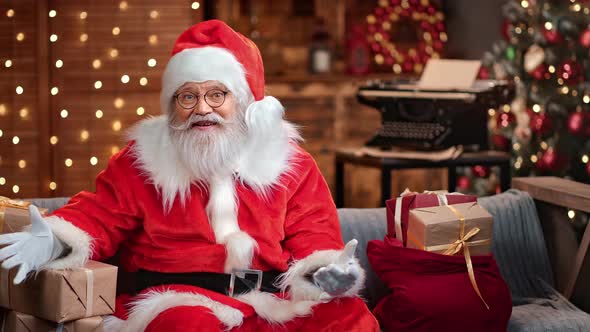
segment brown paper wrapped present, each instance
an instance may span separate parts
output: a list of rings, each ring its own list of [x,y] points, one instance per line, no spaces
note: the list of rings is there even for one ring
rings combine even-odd
[[[96,261],[89,261],[84,268],[68,270],[47,270],[39,272],[37,276],[32,276],[20,285],[14,285],[12,281],[18,269],[8,270],[0,269],[0,306],[55,322],[64,322],[94,316],[114,313],[116,290],[117,267]]]
[[[0,234],[17,232],[21,231],[23,227],[30,224],[30,220],[28,206],[32,203],[19,200],[14,200],[6,197],[0,196]],[[41,215],[47,214],[47,209],[43,208],[39,208]]]
[[[0,332],[55,332],[103,332],[103,319],[99,316],[86,318],[64,323],[57,323],[38,318],[31,315],[21,313],[14,311],[6,311],[3,316],[2,328],[1,328]]]
[[[482,255],[489,254],[490,250],[492,235],[492,216],[482,207],[475,202],[425,208],[417,208],[410,211],[407,236],[408,240],[407,247],[421,249],[428,251],[439,253],[445,253],[455,243],[460,240],[461,226],[460,217],[464,217],[463,239],[468,246],[471,255]],[[455,254],[462,254],[462,251],[458,250]]]

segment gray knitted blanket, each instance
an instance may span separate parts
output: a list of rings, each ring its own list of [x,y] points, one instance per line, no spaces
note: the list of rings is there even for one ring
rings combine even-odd
[[[550,264],[541,227],[532,198],[525,192],[512,189],[504,193],[489,197],[480,198],[479,203],[491,213],[494,218],[492,251],[497,261],[501,273],[511,291],[514,306],[507,331],[590,331],[590,316],[577,308],[555,290]]]

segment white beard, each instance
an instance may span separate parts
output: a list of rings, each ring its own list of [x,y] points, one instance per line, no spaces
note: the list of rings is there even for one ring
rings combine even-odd
[[[211,180],[219,177],[231,175],[236,168],[240,152],[247,137],[247,127],[245,121],[244,111],[238,110],[230,120],[225,120],[215,112],[204,116],[194,114],[184,122],[178,125],[173,116],[169,118],[169,129],[171,140],[177,151],[181,162],[192,175],[195,182],[205,185],[209,185]],[[213,121],[218,123],[213,130],[204,132],[195,129],[191,129],[191,125],[198,121]]]

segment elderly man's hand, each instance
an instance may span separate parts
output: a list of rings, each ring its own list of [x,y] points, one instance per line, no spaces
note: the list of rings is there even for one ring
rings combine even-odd
[[[30,205],[29,210],[31,222],[31,228],[30,232],[21,232],[5,234],[0,234],[0,245],[8,245],[0,250],[0,261],[4,261],[1,266],[5,269],[9,269],[21,265],[13,281],[16,284],[21,283],[26,277],[29,272],[37,270],[43,265],[56,258],[60,255],[63,250],[63,246],[60,241],[55,238],[50,227],[40,214],[38,210],[34,205]]]
[[[354,261],[354,255],[358,242],[353,239],[347,243],[345,248],[337,261],[319,269],[313,274],[313,282],[331,297],[341,296],[353,287],[360,276],[359,266]]]

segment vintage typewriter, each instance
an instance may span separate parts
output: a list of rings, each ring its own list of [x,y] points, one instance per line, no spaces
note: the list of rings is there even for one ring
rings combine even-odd
[[[505,81],[475,80],[481,64],[478,60],[430,59],[418,81],[372,81],[360,88],[357,95],[359,102],[378,109],[382,114],[382,127],[366,145],[386,149],[397,147],[422,150],[440,150],[460,145],[466,150],[485,150],[488,146],[487,113],[489,109],[511,102],[514,97],[514,84]]]
[[[474,151],[488,149],[488,132],[487,125],[488,109],[497,107],[511,102],[514,97],[514,87],[512,83],[502,81],[480,80],[474,82],[470,88],[464,89],[426,89],[407,81],[371,81],[359,88],[357,96],[360,103],[373,107],[380,111],[382,115],[382,127],[365,145],[387,149],[394,147],[423,150],[439,150],[448,148],[452,146],[462,145],[464,149]]]

